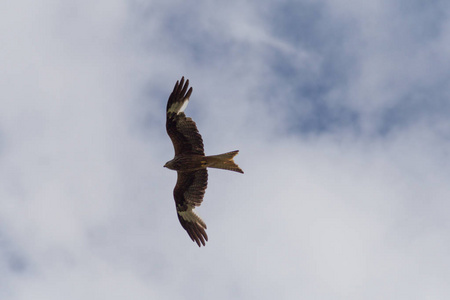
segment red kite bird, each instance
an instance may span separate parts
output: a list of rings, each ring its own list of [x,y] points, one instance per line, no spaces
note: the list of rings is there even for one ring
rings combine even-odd
[[[177,81],[167,103],[167,113],[166,128],[174,146],[175,152],[175,157],[163,166],[177,171],[177,182],[174,189],[174,196],[178,218],[182,226],[187,232],[192,240],[196,242],[199,247],[207,241],[208,237],[205,230],[207,227],[203,220],[194,212],[194,208],[201,205],[207,185],[208,174],[207,173],[207,167],[223,169],[244,173],[234,162],[232,158],[238,154],[238,150],[218,155],[210,156],[205,156],[203,141],[194,121],[190,118],[185,116],[184,111],[188,104],[190,96],[192,92],[192,86],[188,91],[189,81],[187,79],[185,84],[183,76],[180,82]]]

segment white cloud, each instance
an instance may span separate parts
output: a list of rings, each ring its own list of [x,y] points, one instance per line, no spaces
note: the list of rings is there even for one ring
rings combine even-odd
[[[174,299],[323,298],[344,299],[447,299],[449,269],[448,210],[449,153],[447,105],[440,106],[448,93],[444,78],[447,71],[447,19],[433,24],[440,30],[431,38],[409,32],[413,15],[430,27],[435,10],[427,10],[426,15],[415,9],[405,16],[399,8],[382,1],[373,8],[346,1],[314,3],[302,2],[302,9],[314,8],[318,25],[302,29],[302,36],[295,35],[297,28],[274,29],[277,18],[270,15],[281,5],[267,0],[265,8],[237,2],[221,7],[209,4],[187,7],[181,2],[79,2],[75,4],[15,2],[1,14],[3,48],[0,54],[0,104],[0,277],[7,285],[0,293],[1,299],[124,299]],[[188,76],[195,91],[185,112],[196,120],[209,154],[240,149],[236,161],[245,170],[245,175],[211,170],[205,202],[197,211],[208,225],[209,243],[200,250],[179,226],[171,196],[176,175],[161,166],[174,155],[164,128],[164,104],[177,78]],[[297,130],[295,118],[314,118],[308,114],[321,112],[318,100],[330,116],[338,116],[342,106],[356,114],[354,130],[323,117],[333,125],[320,130]],[[381,135],[376,131],[388,110],[393,111],[392,124]],[[430,102],[420,95],[410,107],[410,95],[432,91]],[[401,122],[396,117],[404,114],[415,121]],[[298,10],[285,10],[293,21]],[[286,1],[282,4],[293,9],[296,4]],[[327,42],[326,36],[339,37]],[[347,70],[345,62],[354,62]]]

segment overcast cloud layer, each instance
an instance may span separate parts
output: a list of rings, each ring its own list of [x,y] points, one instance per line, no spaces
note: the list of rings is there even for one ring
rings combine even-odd
[[[78,1],[74,3],[47,0],[41,1],[3,1],[0,13],[0,299],[14,300],[43,299],[374,299],[450,299],[450,186],[450,22],[448,1],[258,1],[197,2],[192,5],[182,1]],[[236,159],[245,175],[211,169],[204,203],[197,210],[208,226],[209,243],[200,249],[192,242],[177,220],[172,194],[177,174],[161,167],[173,157],[173,147],[165,131],[165,107],[170,91],[183,74],[195,89],[186,113],[196,121],[209,155],[239,149]]]

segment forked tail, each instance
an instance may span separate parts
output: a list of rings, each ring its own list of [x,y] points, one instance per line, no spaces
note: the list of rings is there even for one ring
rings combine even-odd
[[[237,151],[228,152],[223,154],[210,156],[207,156],[207,167],[222,169],[229,170],[241,173],[244,173],[234,161],[233,158],[238,154],[239,150],[235,150]]]

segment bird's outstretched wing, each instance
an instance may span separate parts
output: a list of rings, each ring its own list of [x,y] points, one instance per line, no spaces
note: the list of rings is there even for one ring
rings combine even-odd
[[[207,227],[203,220],[195,213],[194,208],[201,205],[207,185],[208,175],[206,168],[192,172],[177,172],[178,176],[176,185],[174,189],[174,198],[176,203],[177,215],[182,226],[187,232],[192,240],[196,242],[200,248],[202,243],[204,247],[208,237],[205,230]]]
[[[166,127],[167,132],[173,143],[175,150],[175,155],[184,154],[193,154],[204,155],[204,147],[202,138],[197,128],[195,123],[192,119],[185,116],[184,111],[189,101],[189,98],[192,92],[192,86],[188,91],[189,81],[188,79],[184,84],[184,78],[183,76],[180,82],[177,81],[171,94],[168,100],[166,111],[167,112]]]

